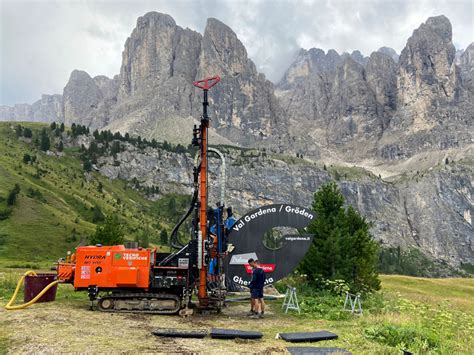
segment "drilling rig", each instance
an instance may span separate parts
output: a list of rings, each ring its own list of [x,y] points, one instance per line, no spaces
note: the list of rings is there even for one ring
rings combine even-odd
[[[220,77],[217,76],[194,82],[195,86],[203,91],[202,114],[199,126],[194,125],[192,144],[199,149],[193,170],[193,192],[191,204],[187,212],[173,229],[170,240],[175,252],[164,253],[154,249],[120,245],[112,246],[77,246],[76,252],[57,264],[58,281],[73,284],[76,291],[87,291],[91,301],[97,300],[98,310],[106,312],[133,312],[187,315],[193,313],[191,299],[197,289],[198,309],[205,311],[220,311],[224,304],[224,292],[222,286],[224,253],[227,248],[224,235],[223,212],[223,201],[210,213],[208,207],[208,132],[210,119],[208,115],[208,91],[220,81]],[[178,229],[192,215],[192,229],[190,242],[184,245],[178,241]],[[208,266],[211,260],[215,263],[213,288],[208,281]],[[216,227],[212,234],[210,231],[210,219]]]

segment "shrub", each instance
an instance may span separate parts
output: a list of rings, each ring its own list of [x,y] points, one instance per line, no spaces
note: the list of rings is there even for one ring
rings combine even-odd
[[[14,187],[11,191],[10,189],[7,199],[7,205],[9,206],[13,206],[15,203],[18,195],[20,191],[20,186],[17,184],[16,183]]]
[[[439,340],[433,335],[426,331],[423,331],[413,326],[388,324],[376,325],[378,326],[369,327],[364,330],[364,334],[368,339],[397,348],[411,348],[416,344],[422,347],[425,351],[433,349],[439,346]]]

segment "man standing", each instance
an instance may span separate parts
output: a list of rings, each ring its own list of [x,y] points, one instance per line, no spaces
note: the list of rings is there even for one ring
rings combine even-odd
[[[254,260],[255,259],[252,258],[248,259],[248,263],[252,270],[252,277],[249,285],[250,295],[250,305],[251,307],[249,313],[248,312],[247,316],[252,316],[256,314],[257,314],[256,307],[254,302],[254,298],[252,296],[254,286],[253,284],[254,274],[253,276],[254,266]]]
[[[263,269],[259,265],[258,260],[249,259],[248,262],[252,269],[252,278],[249,285],[251,296],[251,310],[249,314],[251,318],[264,318],[264,312],[263,289],[265,281],[265,274]]]

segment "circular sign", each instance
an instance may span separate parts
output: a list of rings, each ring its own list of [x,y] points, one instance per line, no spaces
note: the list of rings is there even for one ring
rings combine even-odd
[[[238,220],[234,225],[229,235],[229,242],[235,247],[227,258],[227,268],[226,275],[228,280],[240,286],[248,286],[251,278],[251,268],[248,264],[248,259],[252,258],[259,261],[266,274],[266,284],[271,284],[283,278],[295,269],[306,253],[312,241],[312,235],[307,234],[304,230],[314,218],[314,212],[306,208],[285,204],[274,204],[261,207],[250,212]]]

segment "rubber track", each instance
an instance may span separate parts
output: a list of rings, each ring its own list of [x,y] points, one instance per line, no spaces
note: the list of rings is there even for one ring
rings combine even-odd
[[[113,295],[100,297],[98,300],[98,309],[103,312],[118,313],[134,313],[157,314],[173,314],[178,313],[181,307],[181,301],[179,297],[175,295],[169,294],[143,293],[127,293],[129,294]],[[136,300],[141,298],[158,299],[170,300],[171,299],[176,300],[177,306],[175,309],[167,310],[126,310],[108,309],[104,309],[100,307],[101,300],[110,299],[114,301],[117,300],[125,300],[123,299]]]

